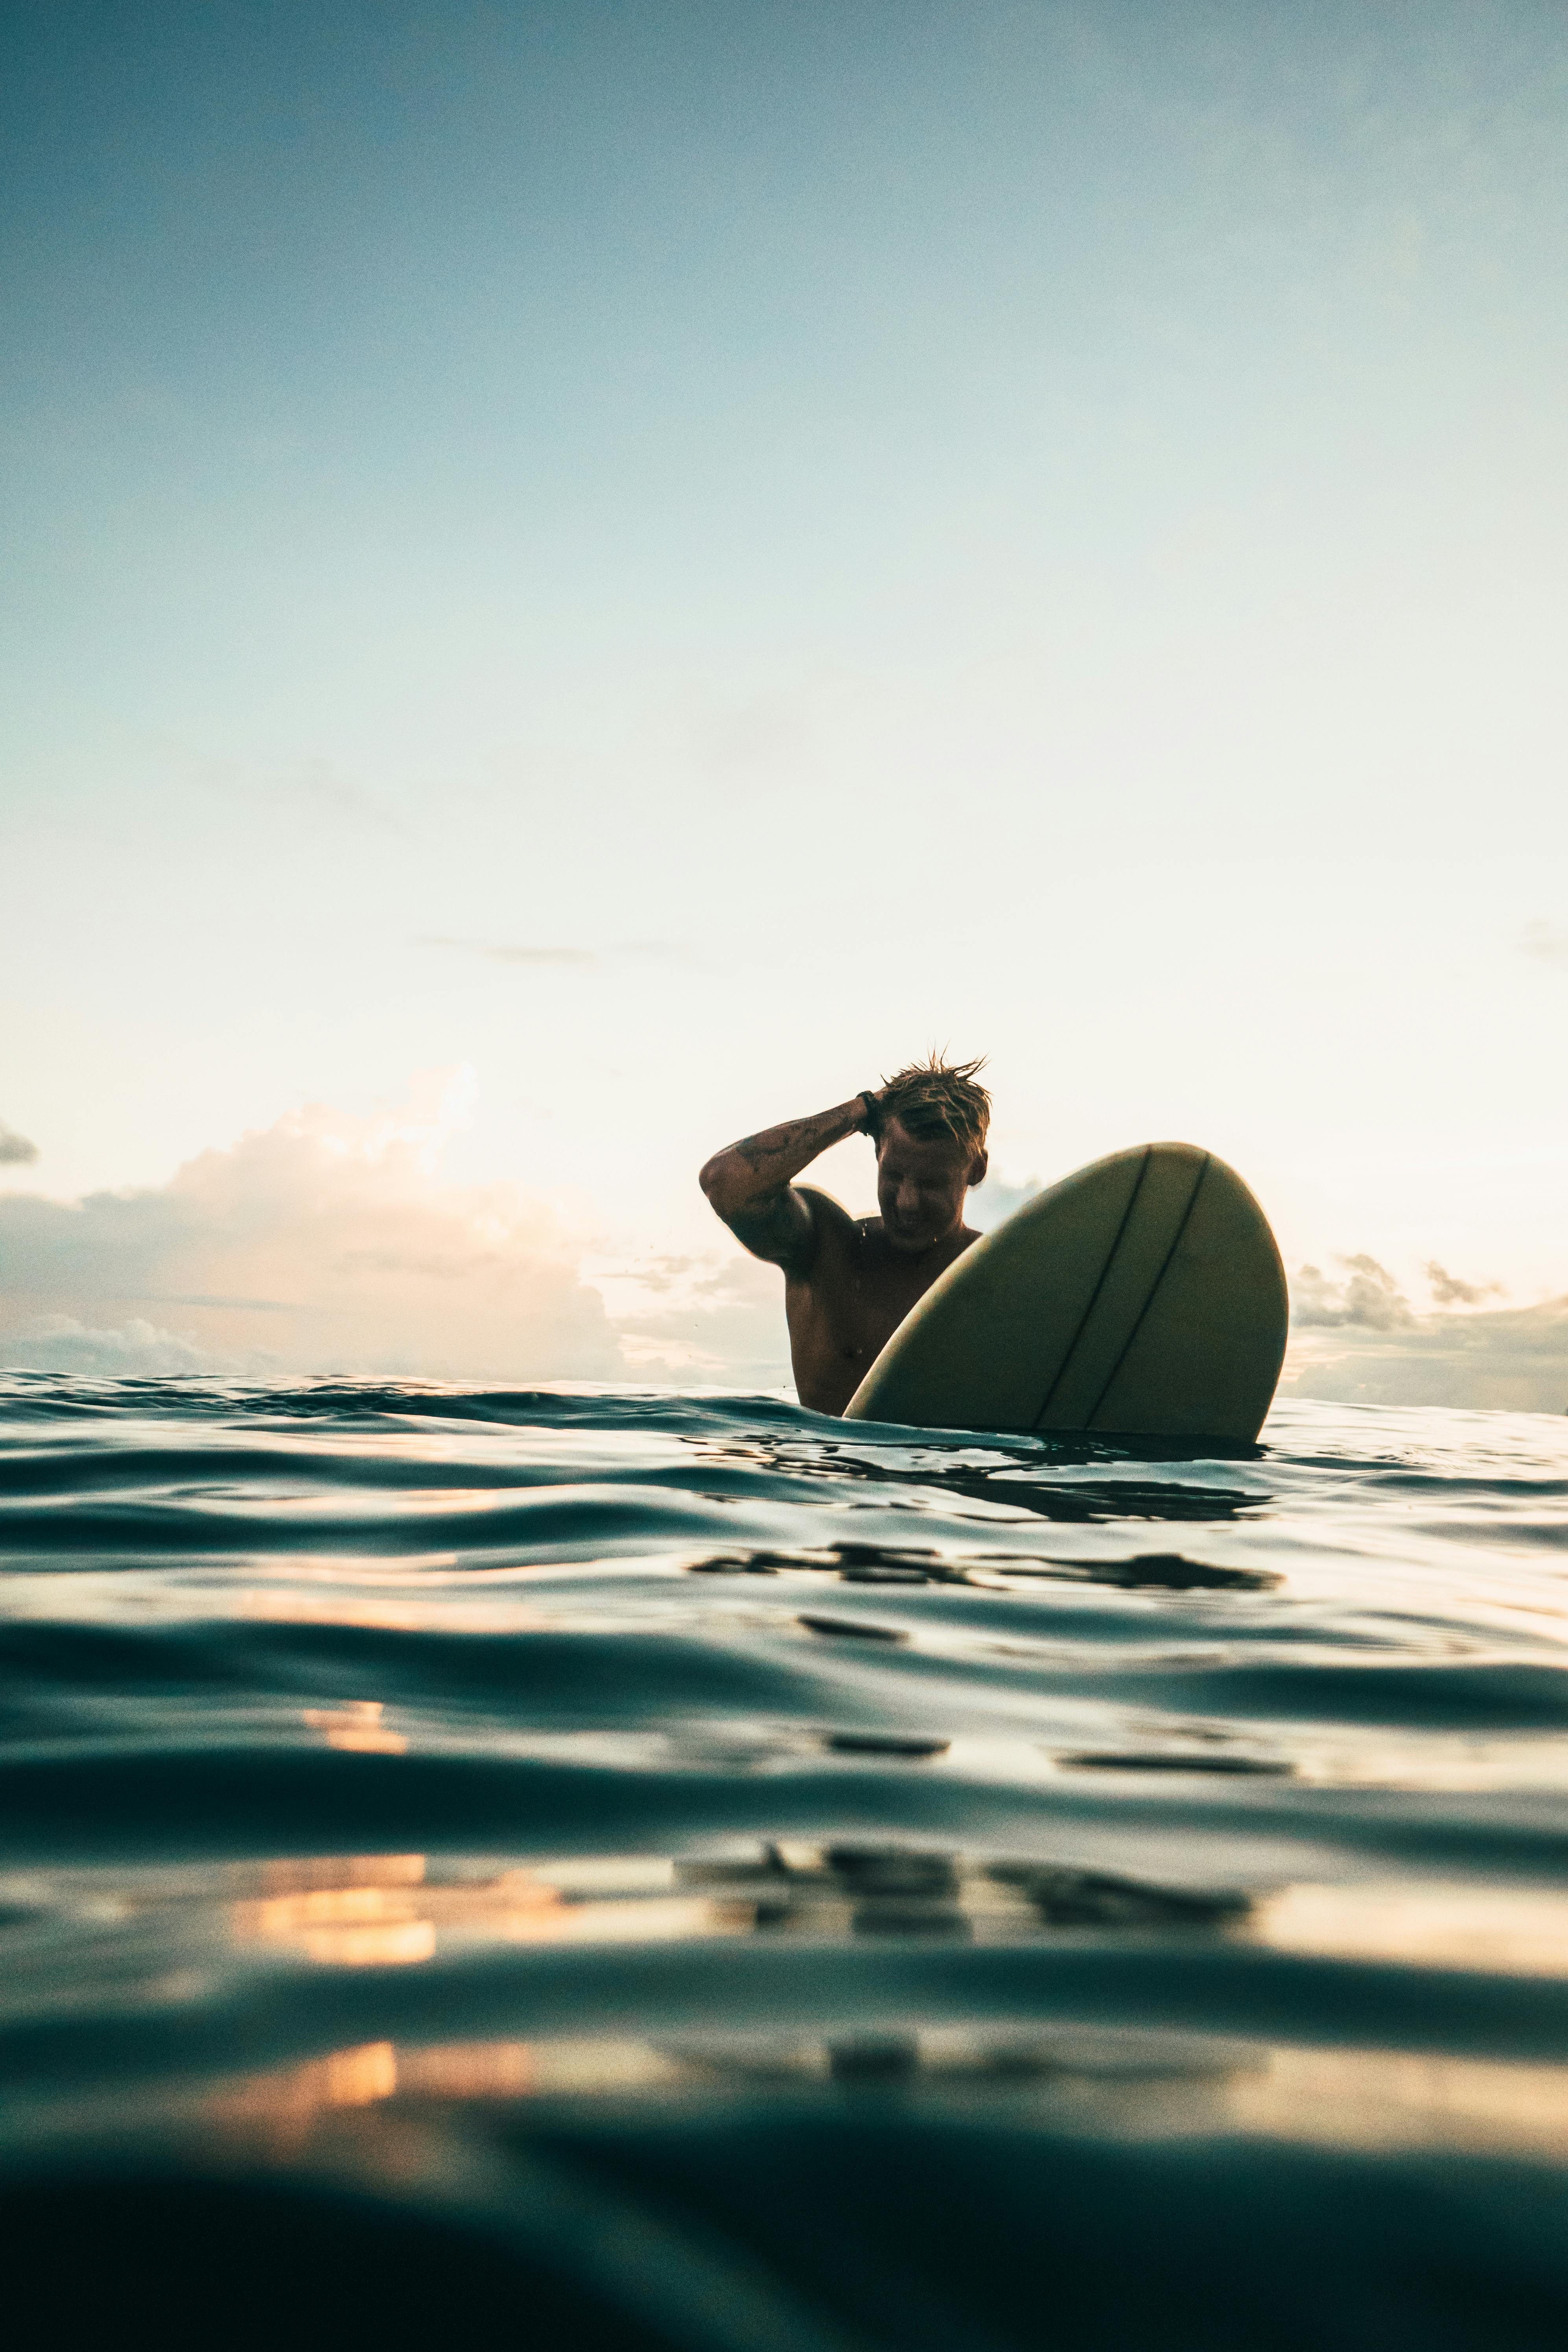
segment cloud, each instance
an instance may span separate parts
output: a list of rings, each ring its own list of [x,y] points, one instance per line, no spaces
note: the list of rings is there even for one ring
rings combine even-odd
[[[6,1127],[4,1122],[0,1122],[0,1165],[26,1165],[35,1161],[39,1156],[37,1146],[29,1139]]]
[[[1331,1338],[1310,1330],[1293,1341],[1281,1392],[1328,1401],[1394,1406],[1428,1405],[1563,1413],[1568,1410],[1568,1296],[1531,1307],[1474,1314],[1438,1314],[1420,1319],[1409,1328],[1388,1333],[1347,1328]]]
[[[513,1186],[455,1188],[439,1181],[440,1149],[462,1108],[462,1086],[447,1085],[381,1120],[360,1120],[315,1107],[189,1162],[162,1189],[95,1194],[71,1203],[16,1192],[0,1200],[0,1363],[54,1369],[331,1372],[534,1380],[620,1377],[626,1363],[598,1293],[581,1278],[576,1251],[545,1203]]]
[[[136,1317],[119,1327],[93,1328],[68,1315],[47,1314],[37,1318],[0,1341],[9,1368],[110,1377],[150,1377],[203,1372],[214,1369],[211,1359],[189,1340]]]
[[[1521,945],[1525,955],[1568,969],[1568,931],[1542,919],[1528,924],[1521,937]]]
[[[1489,1297],[1505,1295],[1505,1285],[1494,1280],[1481,1285],[1474,1285],[1448,1274],[1436,1260],[1426,1262],[1424,1271],[1434,1296],[1441,1307],[1477,1306]]]
[[[442,1146],[466,1108],[462,1080],[427,1085],[401,1110],[367,1120],[313,1107],[187,1162],[165,1186],[64,1202],[16,1191],[0,1197],[0,1365],[105,1376],[184,1373],[404,1375],[531,1381],[579,1378],[775,1387],[789,1378],[781,1282],[775,1271],[743,1255],[650,1256],[623,1266],[592,1267],[546,1203],[517,1186],[458,1187],[441,1180]],[[1344,1402],[1563,1412],[1568,1407],[1568,1297],[1524,1309],[1459,1312],[1497,1287],[1458,1281],[1434,1261],[1426,1269],[1441,1311],[1419,1316],[1389,1270],[1363,1254],[1298,1272],[1285,1393]],[[1035,1189],[988,1186],[994,1209],[1011,1209]]]
[[[1348,1271],[1349,1279],[1337,1284],[1311,1264],[1300,1266],[1292,1283],[1292,1320],[1300,1327],[1322,1328],[1356,1328],[1380,1332],[1410,1328],[1416,1322],[1415,1313],[1394,1276],[1373,1257],[1363,1254],[1337,1259]]]
[[[1332,1402],[1562,1412],[1568,1409],[1568,1297],[1523,1309],[1458,1312],[1501,1291],[1500,1283],[1471,1284],[1451,1276],[1434,1259],[1423,1269],[1441,1311],[1418,1316],[1389,1271],[1365,1254],[1339,1259],[1347,1278],[1335,1282],[1312,1265],[1299,1267],[1291,1284],[1293,1328],[1281,1392]]]
[[[640,1379],[772,1389],[791,1378],[782,1279],[777,1270],[738,1251],[721,1259],[656,1257],[605,1276],[627,1360]]]

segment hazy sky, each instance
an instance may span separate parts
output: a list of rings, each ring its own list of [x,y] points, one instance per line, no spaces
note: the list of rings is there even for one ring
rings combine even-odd
[[[1216,1148],[1253,1182],[1331,1319],[1370,1255],[1419,1317],[1515,1315],[1568,1289],[1568,17],[1555,0],[1150,6],[717,0],[563,5],[51,3],[3,7],[4,628],[0,633],[0,1225],[16,1324],[249,1360],[280,1316],[338,1281],[330,1219],[405,1217],[426,1306],[377,1305],[374,1328],[443,1334],[440,1370],[496,1368],[494,1284],[457,1264],[458,1231],[550,1276],[564,1371],[615,1370],[599,1288],[624,1329],[703,1331],[710,1370],[776,1357],[776,1302],[728,1263],[692,1174],[718,1141],[843,1097],[932,1043],[991,1055],[996,1167],[1014,1184],[1153,1135]],[[125,1216],[156,1223],[164,1256],[126,1258]],[[353,1360],[371,1271],[334,1308]],[[868,1206],[865,1150],[828,1177]],[[324,1169],[337,1205],[305,1242]],[[142,1205],[53,1206],[134,1187]]]

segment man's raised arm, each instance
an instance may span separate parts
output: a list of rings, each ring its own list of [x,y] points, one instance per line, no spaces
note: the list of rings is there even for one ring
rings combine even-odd
[[[807,1272],[816,1242],[811,1198],[794,1189],[791,1180],[832,1145],[857,1132],[873,1132],[872,1097],[859,1094],[836,1108],[749,1136],[714,1154],[700,1171],[700,1183],[714,1210],[752,1255],[781,1265],[788,1276]]]

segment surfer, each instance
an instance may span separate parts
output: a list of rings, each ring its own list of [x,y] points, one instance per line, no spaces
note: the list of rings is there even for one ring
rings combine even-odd
[[[795,1380],[802,1404],[824,1413],[840,1414],[889,1337],[940,1274],[980,1236],[963,1223],[967,1192],[986,1176],[990,1096],[975,1080],[982,1061],[949,1066],[935,1055],[830,1109],[749,1136],[713,1155],[699,1179],[711,1206],[750,1253],[783,1270]],[[829,1147],[856,1133],[868,1134],[876,1143],[879,1216],[854,1220],[828,1194],[791,1181]]]

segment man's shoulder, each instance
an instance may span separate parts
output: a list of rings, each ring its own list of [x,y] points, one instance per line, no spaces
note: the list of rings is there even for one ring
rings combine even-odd
[[[823,1253],[837,1260],[858,1253],[872,1230],[880,1231],[880,1218],[854,1218],[832,1195],[814,1186],[797,1185],[795,1189],[805,1198],[810,1211],[816,1244],[819,1265]]]
[[[849,1234],[858,1232],[868,1221],[853,1219],[841,1204],[832,1195],[815,1186],[796,1184],[794,1188],[807,1202],[819,1234]]]

